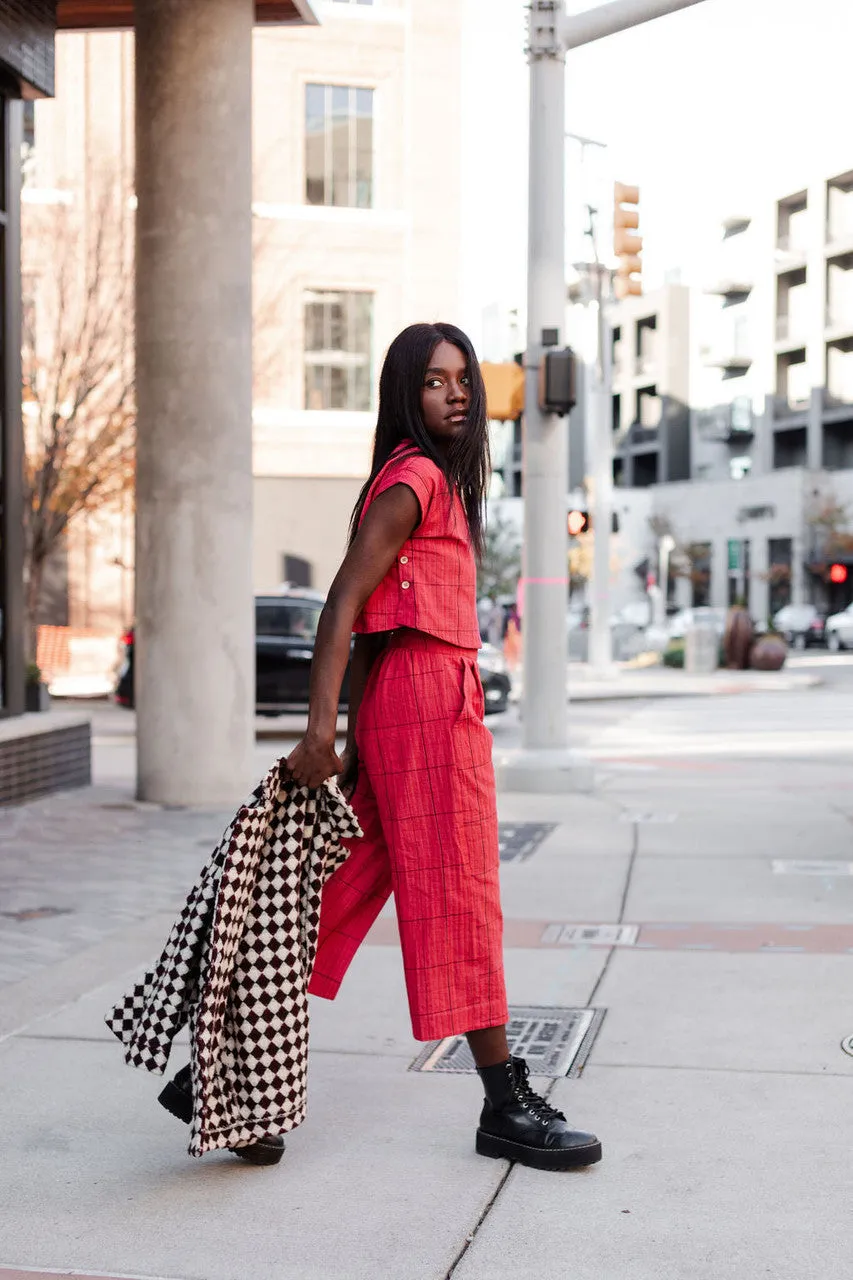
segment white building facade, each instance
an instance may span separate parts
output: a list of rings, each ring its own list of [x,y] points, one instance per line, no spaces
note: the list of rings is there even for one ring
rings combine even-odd
[[[455,0],[316,0],[317,26],[258,26],[253,37],[255,387],[254,392],[254,590],[267,591],[288,580],[326,590],[344,551],[350,512],[369,469],[381,359],[395,333],[413,321],[459,319],[462,163],[461,110],[462,18]],[[88,210],[106,185],[134,191],[134,33],[91,33],[57,36],[57,100],[36,105],[27,155],[25,201]],[[78,520],[53,568],[47,621],[116,635],[134,620],[133,507],[129,504]],[[25,290],[38,295],[39,278],[25,275]]]
[[[812,175],[803,186],[725,221],[718,244],[709,246],[704,287],[688,289],[675,285],[615,308],[614,428],[628,429],[626,442],[616,453],[614,498],[620,524],[621,568],[613,582],[615,608],[643,592],[645,574],[657,572],[659,539],[669,531],[681,549],[669,585],[669,605],[707,604],[722,607],[744,598],[755,618],[764,620],[787,602],[810,602],[834,612],[853,597],[853,414],[853,168]],[[650,391],[666,384],[685,389],[689,408],[689,450],[677,449],[678,474],[672,468],[672,428],[664,401]],[[844,582],[829,582],[831,561],[850,569]],[[580,419],[573,426],[575,455],[584,429]],[[661,315],[675,306],[676,323],[662,323]]]
[[[350,512],[369,468],[379,372],[384,352],[398,331],[414,321],[457,320],[459,309],[461,173],[461,7],[456,0],[375,0],[371,3],[334,0],[318,6],[322,28],[286,33],[258,32],[255,49],[255,123],[256,303],[264,332],[259,331],[254,424],[255,458],[255,587],[266,591],[286,579],[326,590],[343,553]]]

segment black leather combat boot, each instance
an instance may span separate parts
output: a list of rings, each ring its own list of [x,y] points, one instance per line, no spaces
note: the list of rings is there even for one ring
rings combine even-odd
[[[168,1083],[159,1095],[158,1100],[163,1107],[177,1118],[188,1124],[192,1122],[193,1104],[191,1078],[191,1068],[188,1064]],[[278,1136],[269,1136],[247,1146],[229,1149],[232,1153],[251,1164],[260,1165],[273,1165],[281,1161],[285,1148],[284,1138]]]
[[[562,1170],[586,1166],[599,1161],[602,1156],[601,1144],[595,1135],[570,1129],[564,1116],[529,1086],[529,1069],[524,1059],[514,1057],[498,1065],[477,1069],[487,1093],[476,1136],[476,1151],[482,1155],[513,1160],[523,1165],[546,1170]]]

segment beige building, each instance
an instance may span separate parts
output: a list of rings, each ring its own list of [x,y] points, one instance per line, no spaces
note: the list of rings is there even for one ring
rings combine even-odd
[[[288,577],[324,589],[329,585],[344,548],[349,515],[369,465],[379,367],[388,343],[403,326],[417,320],[457,319],[459,306],[461,170],[461,6],[457,0],[376,0],[374,4],[333,2],[319,6],[322,29],[255,34],[255,205],[257,238],[256,297],[260,316],[272,319],[267,337],[259,336],[255,412],[255,585],[266,590]]]
[[[380,360],[393,336],[412,320],[457,319],[459,305],[461,166],[461,7],[456,0],[317,0],[318,27],[258,27],[254,34],[255,404],[253,418],[255,487],[254,582],[256,590],[270,589],[286,579],[327,588],[345,546],[348,517],[369,465]],[[132,194],[134,165],[134,36],[126,32],[59,35],[57,39],[57,99],[34,106],[24,199],[31,204],[92,210],[105,183],[121,184]],[[133,514],[130,505],[77,522],[68,539],[66,562],[55,567],[50,620],[116,632],[133,618]]]

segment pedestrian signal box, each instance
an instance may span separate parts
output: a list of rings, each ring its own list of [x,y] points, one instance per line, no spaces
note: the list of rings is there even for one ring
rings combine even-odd
[[[542,354],[539,371],[539,386],[538,397],[539,407],[542,412],[566,416],[576,404],[576,380],[575,357],[571,347],[546,349]]]

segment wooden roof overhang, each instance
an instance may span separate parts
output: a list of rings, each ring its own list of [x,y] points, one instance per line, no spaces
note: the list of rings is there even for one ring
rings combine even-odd
[[[130,29],[134,27],[134,0],[57,0],[57,28],[61,31],[81,31]],[[319,20],[314,8],[315,0],[255,0],[256,21],[260,24],[318,25]]]

